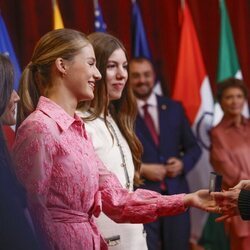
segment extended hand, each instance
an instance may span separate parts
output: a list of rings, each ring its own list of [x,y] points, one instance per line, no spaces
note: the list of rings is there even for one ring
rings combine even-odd
[[[199,190],[195,192],[188,194],[184,196],[184,202],[186,206],[190,206],[194,207],[207,211],[210,209],[215,208],[216,204],[214,200],[209,193],[209,190]]]
[[[223,221],[230,217],[234,216],[239,214],[238,205],[238,199],[240,191],[240,189],[232,189],[228,191],[218,192],[212,192],[211,195],[214,199],[216,203],[218,209],[210,212],[218,212],[224,215],[216,219],[216,221]]]
[[[250,190],[250,180],[241,180],[237,185],[232,188],[228,189],[230,190],[235,189],[243,189]]]

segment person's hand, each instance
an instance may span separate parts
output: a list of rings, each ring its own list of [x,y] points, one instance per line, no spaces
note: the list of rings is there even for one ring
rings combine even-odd
[[[166,167],[162,164],[142,164],[141,169],[141,170],[140,174],[148,180],[155,181],[163,181],[166,176]]]
[[[212,209],[211,210],[216,208],[216,204],[214,199],[212,197],[209,192],[209,190],[199,190],[193,193],[187,194],[184,196],[184,200],[185,206],[190,207],[195,207],[203,210],[208,211],[208,209]]]
[[[237,189],[243,189],[250,190],[250,180],[241,180],[237,185],[232,188],[228,189],[230,190]]]
[[[190,245],[190,250],[204,250],[206,249],[202,246],[196,243],[191,242]]]
[[[216,203],[217,209],[216,209],[212,212],[216,212],[221,214],[223,215],[216,219],[217,222],[225,221],[226,219],[239,214],[238,205],[238,199],[240,191],[240,189],[236,188],[237,189],[232,189],[228,191],[216,192],[211,192],[211,195],[214,199]]]
[[[183,163],[180,159],[173,157],[171,157],[171,159],[170,157],[166,163],[166,170],[167,168],[166,176],[172,178],[173,178],[181,174],[183,170]]]

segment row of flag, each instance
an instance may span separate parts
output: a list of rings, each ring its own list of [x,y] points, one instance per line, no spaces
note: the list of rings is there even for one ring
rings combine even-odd
[[[203,153],[201,158],[188,177],[189,184],[191,191],[195,191],[201,188],[207,188],[209,175],[212,168],[209,163],[208,149],[209,145],[209,141],[208,130],[215,124],[214,120],[219,121],[215,113],[217,105],[214,105],[214,100],[196,32],[194,24],[187,3],[183,2],[182,7],[182,14],[181,35],[177,68],[173,98],[182,102],[197,138],[203,149]],[[232,76],[240,75],[240,68],[234,43],[232,31],[226,7],[224,0],[220,0],[221,22],[220,44],[219,57],[219,64],[217,80],[219,81]],[[132,12],[132,51],[134,57],[143,56],[152,60],[152,55],[148,43],[138,3],[134,0]],[[16,71],[16,80],[13,88],[18,89],[18,82],[21,72],[2,16],[0,14],[0,52],[9,55]],[[207,237],[201,234],[205,234],[211,229],[203,229],[208,221],[207,214],[194,209],[191,211],[192,235],[195,242],[202,238]],[[106,26],[98,0],[93,0],[95,15],[95,30],[101,32],[106,32]],[[64,26],[62,17],[56,0],[52,0],[54,17],[54,29],[63,28]],[[13,142],[14,132],[7,127],[5,129],[9,141]],[[216,246],[221,249],[227,249],[223,243]],[[215,235],[213,240],[218,244],[217,239],[219,234]],[[215,245],[212,249],[217,249]],[[209,225],[211,226],[211,220]]]
[[[181,101],[186,111],[188,117],[192,125],[192,128],[202,148],[202,155],[199,161],[191,172],[187,175],[191,193],[199,189],[208,187],[209,176],[212,168],[209,162],[209,149],[210,143],[208,131],[221,120],[223,113],[218,104],[214,102],[213,95],[203,59],[198,39],[192,17],[187,4],[183,0],[182,9],[183,20],[182,23],[178,62],[173,95],[173,99]],[[229,249],[229,244],[224,229],[223,224],[215,224],[213,215],[208,218],[208,214],[197,209],[191,209],[191,236],[194,243],[202,243],[205,249],[224,250]],[[219,59],[219,64],[217,81],[221,81],[229,77],[241,77],[240,69],[230,23],[226,7],[224,0],[220,0],[221,22],[221,29]],[[152,56],[148,44],[140,11],[139,6],[136,1],[133,1],[132,18],[132,55],[135,57],[141,56],[152,59]],[[106,29],[100,30],[103,21],[104,23],[99,4],[95,2],[95,7],[98,15],[95,15],[98,26],[95,26],[97,31],[105,32]],[[245,114],[248,118],[249,111],[245,108]]]

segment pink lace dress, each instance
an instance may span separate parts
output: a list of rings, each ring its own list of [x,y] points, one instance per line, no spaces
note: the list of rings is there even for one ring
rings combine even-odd
[[[37,108],[22,124],[19,128],[14,146],[14,156],[16,163],[16,174],[27,190],[29,206],[38,233],[42,235],[51,249],[79,250],[88,249],[108,249],[93,221],[93,216],[98,216],[101,209],[116,222],[143,223],[151,222],[159,216],[174,215],[185,211],[183,200],[183,194],[164,197],[155,192],[139,189],[135,192],[129,192],[121,186],[116,177],[106,169],[95,153],[91,142],[87,136],[82,121],[78,116],[70,117],[62,108],[52,101],[41,96]]]

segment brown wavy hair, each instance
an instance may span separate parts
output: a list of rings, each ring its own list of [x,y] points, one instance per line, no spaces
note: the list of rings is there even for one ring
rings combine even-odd
[[[89,35],[88,38],[92,44],[94,48],[96,59],[96,65],[102,76],[102,79],[96,83],[94,94],[94,98],[92,101],[83,103],[79,107],[86,110],[89,107],[91,107],[91,114],[84,119],[87,121],[93,120],[99,117],[104,112],[104,121],[108,129],[107,122],[106,118],[109,112],[117,124],[121,132],[125,138],[131,150],[134,164],[135,167],[134,184],[137,185],[141,184],[140,173],[141,160],[142,148],[141,144],[135,134],[134,129],[135,120],[137,113],[136,99],[130,86],[129,82],[127,82],[123,91],[122,95],[120,99],[116,100],[109,101],[109,97],[107,88],[106,77],[106,73],[108,61],[109,58],[114,51],[118,49],[122,49],[125,53],[127,59],[127,54],[125,49],[122,43],[115,37],[109,34],[105,33],[100,33],[96,32]]]
[[[5,55],[4,54],[0,54],[0,116],[3,114],[6,108],[11,96],[12,90],[13,92],[14,74],[14,69],[12,64],[9,58]]]

